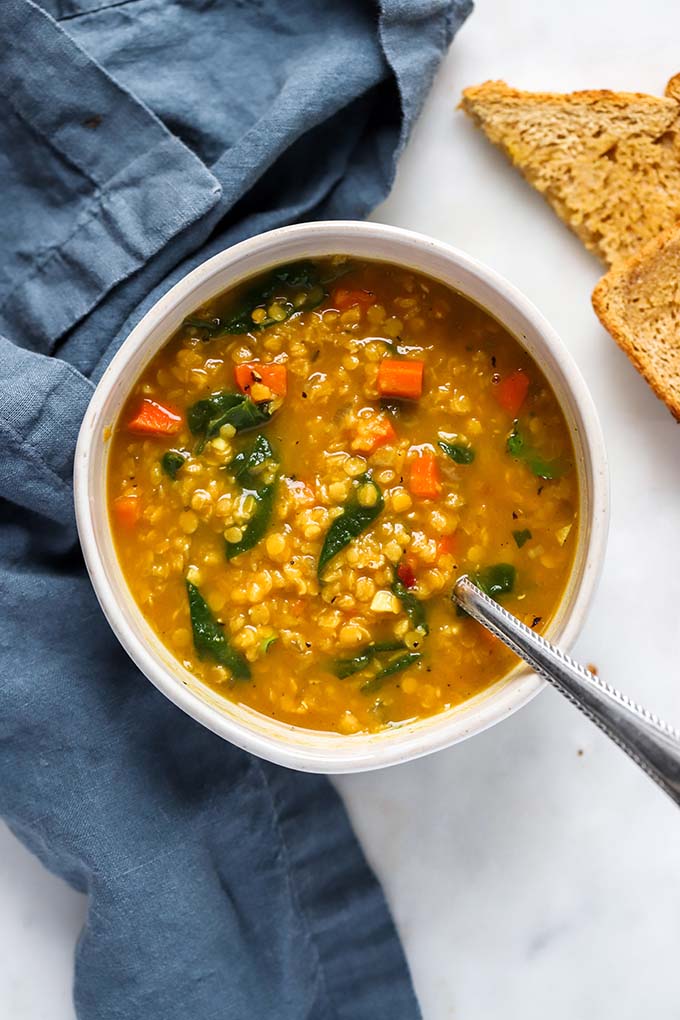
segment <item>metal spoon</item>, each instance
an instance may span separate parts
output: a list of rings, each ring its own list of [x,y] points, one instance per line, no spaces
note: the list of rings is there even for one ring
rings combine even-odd
[[[454,587],[454,598],[463,609],[530,665],[535,672],[547,680],[571,701],[638,764],[676,803],[680,805],[680,733],[666,724],[601,680],[541,636],[530,629],[484,593],[465,575],[460,578]]]

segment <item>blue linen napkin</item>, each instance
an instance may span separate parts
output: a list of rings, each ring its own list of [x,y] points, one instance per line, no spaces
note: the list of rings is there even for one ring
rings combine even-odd
[[[75,1004],[81,1020],[377,1018],[413,1018],[419,1014],[404,959],[383,896],[353,836],[339,799],[326,779],[279,769],[238,751],[181,714],[141,676],[119,647],[101,614],[84,571],[74,526],[70,474],[78,427],[96,381],[124,337],[156,298],[197,263],[244,236],[288,222],[317,217],[362,217],[390,190],[395,162],[445,48],[469,11],[469,0],[335,0],[41,0],[4,0],[0,29],[0,393],[0,814],[49,869],[89,895],[88,920],[76,953]]]

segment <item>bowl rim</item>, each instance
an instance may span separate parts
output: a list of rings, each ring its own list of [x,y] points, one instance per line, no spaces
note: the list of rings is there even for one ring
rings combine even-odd
[[[232,277],[214,288],[216,294],[248,276],[287,259],[275,254],[282,245],[305,242],[309,245],[333,243],[331,251],[350,254],[356,238],[421,254],[432,253],[486,287],[525,320],[553,359],[571,399],[573,416],[579,421],[580,440],[589,460],[589,514],[587,542],[579,583],[559,638],[563,647],[569,648],[580,630],[595,591],[603,564],[609,521],[609,477],[604,439],[592,397],[575,361],[552,326],[524,294],[495,271],[452,245],[404,228],[371,222],[331,220],[286,226],[254,236],[221,251],[186,274],[151,307],[126,338],[101,377],[82,421],[74,461],[74,493],[77,527],[86,565],[99,603],[118,640],[145,676],[167,697],[199,723],[243,749],[275,763],[298,770],[331,773],[366,771],[404,762],[442,749],[483,731],[523,707],[546,685],[543,679],[521,667],[458,709],[373,734],[340,735],[277,723],[220,696],[206,697],[207,689],[199,695],[196,685],[180,678],[185,671],[169,652],[170,666],[132,629],[115,594],[97,539],[95,520],[98,499],[106,507],[106,470],[97,494],[92,483],[93,447],[105,442],[104,408],[132,359],[147,348],[152,332],[181,305],[187,304],[199,286],[226,273]],[[251,258],[260,259],[261,266],[239,273],[238,266]],[[296,742],[296,735],[313,735],[303,746]],[[409,264],[397,252],[391,260],[396,264]],[[474,723],[466,725],[465,716],[475,715]],[[135,603],[133,614],[145,622]],[[149,358],[163,345],[155,343]],[[376,259],[390,262],[387,254]]]

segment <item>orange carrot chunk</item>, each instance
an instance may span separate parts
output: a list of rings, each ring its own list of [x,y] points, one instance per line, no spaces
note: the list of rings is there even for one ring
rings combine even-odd
[[[252,396],[255,400],[260,399],[257,394],[265,392],[257,387],[267,388],[273,395],[285,396],[287,392],[287,370],[285,365],[276,363],[267,364],[256,362],[238,364],[235,368],[235,376],[236,382],[241,392]]]
[[[412,494],[418,497],[429,499],[435,499],[440,495],[441,485],[439,467],[434,453],[425,450],[411,462],[409,487]]]
[[[380,362],[377,381],[378,390],[381,396],[417,400],[422,395],[424,362],[418,360],[410,359],[397,359],[385,358]]]
[[[151,435],[163,436],[175,434],[180,430],[182,423],[182,417],[173,410],[153,400],[145,398],[142,402],[137,414],[128,422],[128,429],[134,432]]]
[[[527,374],[519,368],[501,381],[494,390],[497,401],[501,407],[509,413],[511,417],[516,418],[527,395],[530,383]]]
[[[344,311],[352,307],[357,306],[364,310],[374,302],[374,295],[369,291],[362,289],[357,289],[353,290],[344,288],[336,288],[331,297],[331,305],[339,311]]]
[[[439,540],[437,549],[439,556],[455,554],[457,545],[456,536],[452,534],[444,536]]]
[[[121,526],[127,529],[134,527],[140,518],[141,512],[140,502],[138,497],[133,495],[127,495],[116,498],[113,503],[113,506],[116,519]]]
[[[353,450],[369,455],[382,446],[392,441],[396,436],[395,430],[388,416],[383,414],[377,414],[370,417],[359,419],[356,426],[356,434],[351,445]]]

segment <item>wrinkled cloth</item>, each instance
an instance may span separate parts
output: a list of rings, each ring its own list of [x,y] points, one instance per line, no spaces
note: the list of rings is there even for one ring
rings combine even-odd
[[[407,967],[379,885],[361,853],[339,800],[326,778],[289,772],[238,751],[183,715],[149,684],[122,652],[103,618],[83,567],[75,529],[70,475],[78,428],[96,381],[124,337],[159,296],[195,265],[241,238],[285,223],[323,217],[363,217],[388,193],[398,156],[446,46],[469,11],[467,0],[247,0],[3,0],[0,22],[0,636],[0,816],[49,869],[89,896],[87,923],[76,950],[74,998],[80,1020],[222,1020],[409,1019],[419,1016]]]

